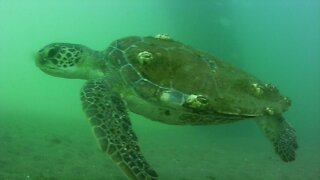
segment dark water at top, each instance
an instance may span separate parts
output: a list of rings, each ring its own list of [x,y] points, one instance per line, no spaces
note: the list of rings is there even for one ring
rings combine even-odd
[[[271,1],[245,0],[211,0],[187,1],[179,0],[147,1],[111,0],[105,2],[101,0],[88,1],[62,0],[54,1],[0,0],[0,179],[42,179],[125,179],[122,174],[111,161],[101,153],[80,106],[79,91],[84,81],[56,78],[43,74],[34,64],[33,55],[38,49],[51,42],[69,42],[83,44],[98,50],[105,49],[112,40],[131,35],[147,36],[165,32],[173,38],[199,49],[212,53],[230,63],[253,74],[264,81],[272,83],[278,87],[284,95],[289,96],[294,103],[284,117],[296,128],[299,145],[296,162],[284,163],[273,153],[272,147],[253,122],[249,121],[226,125],[198,127],[187,126],[183,127],[165,125],[151,121],[135,114],[130,114],[134,128],[139,138],[142,150],[150,163],[159,173],[161,179],[169,180],[228,179],[277,179],[320,179],[320,157],[318,153],[320,149],[320,70],[320,2],[316,0]]]

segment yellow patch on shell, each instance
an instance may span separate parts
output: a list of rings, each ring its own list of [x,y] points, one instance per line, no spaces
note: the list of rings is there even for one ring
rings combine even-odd
[[[168,40],[171,39],[169,35],[167,34],[158,34],[154,36],[156,39]]]
[[[265,110],[265,112],[269,115],[274,115],[274,110],[271,108],[270,107],[266,107]]]
[[[197,95],[191,94],[193,95],[189,95],[186,100],[185,104],[190,107],[192,108],[196,108],[203,107],[208,104],[208,101],[206,97],[202,95]]]
[[[253,83],[251,84],[254,90],[254,95],[257,96],[261,96],[262,95],[264,91],[263,92],[263,87],[259,84],[257,83]]]
[[[164,102],[168,102],[170,99],[170,93],[167,93],[165,92],[161,94],[160,99],[160,100]]]
[[[153,54],[147,51],[143,51],[139,53],[138,52],[137,58],[140,64],[143,64],[148,63],[154,59]]]

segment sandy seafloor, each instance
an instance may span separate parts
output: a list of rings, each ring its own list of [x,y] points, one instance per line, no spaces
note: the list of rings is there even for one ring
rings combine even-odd
[[[166,180],[295,180],[315,180],[320,179],[320,157],[317,150],[308,142],[301,142],[296,161],[289,163],[284,163],[274,154],[270,143],[260,133],[253,122],[249,121],[234,124],[202,127],[182,126],[169,126],[150,121],[142,117],[131,114],[133,118],[134,128],[138,135],[142,150],[150,164],[156,169],[161,179]],[[9,111],[5,120],[0,122],[0,140],[1,144],[0,153],[0,180],[69,180],[73,179],[82,180],[90,179],[95,180],[122,180],[126,179],[110,159],[105,156],[99,149],[88,124],[82,117],[64,117],[60,115],[49,117],[42,113],[38,115],[21,115]],[[234,130],[247,126],[247,131],[243,133]],[[32,120],[38,122],[27,127],[25,122]],[[67,118],[65,122],[54,120],[60,118]]]

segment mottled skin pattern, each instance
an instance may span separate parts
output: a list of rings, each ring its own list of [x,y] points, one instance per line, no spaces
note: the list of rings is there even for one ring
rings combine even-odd
[[[83,108],[86,113],[93,128],[93,130],[100,144],[102,151],[109,155],[114,162],[122,169],[126,175],[132,179],[156,179],[157,175],[156,173],[145,160],[140,151],[138,144],[138,140],[131,127],[131,125],[125,105],[118,93],[112,92],[109,83],[103,80],[92,80],[85,85],[81,92],[81,99],[83,103]]]
[[[285,120],[281,115],[277,115],[275,116],[267,116],[263,118],[257,120],[257,123],[261,128],[265,134],[267,138],[271,141],[274,147],[275,151],[280,157],[283,161],[288,162],[293,161],[295,158],[295,151],[298,147],[298,145],[296,141],[295,131]]]
[[[36,56],[36,63],[39,68],[46,73],[58,77],[83,79],[88,80],[81,92],[81,98],[84,110],[92,126],[101,148],[120,168],[129,179],[138,180],[147,180],[158,179],[158,175],[147,162],[141,153],[136,135],[133,131],[128,114],[128,110],[153,120],[169,124],[189,125],[202,125],[228,123],[255,117],[258,125],[272,143],[276,152],[283,161],[287,162],[295,160],[295,152],[298,146],[296,140],[295,131],[283,118],[282,113],[287,110],[290,105],[290,100],[282,96],[275,87],[270,84],[266,84],[247,73],[227,64],[213,56],[162,36],[156,37],[128,37],[115,41],[104,51],[98,52],[79,44],[57,43],[49,44],[39,51]]]

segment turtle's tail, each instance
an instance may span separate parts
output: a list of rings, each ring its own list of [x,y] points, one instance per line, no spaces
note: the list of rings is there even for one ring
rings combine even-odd
[[[295,152],[298,147],[297,141],[296,138],[295,131],[283,117],[281,114],[279,115],[270,116],[259,118],[257,121],[257,123],[265,134],[267,138],[271,141],[274,147],[275,151],[280,157],[283,161],[287,162],[294,161],[295,159],[296,152]]]

